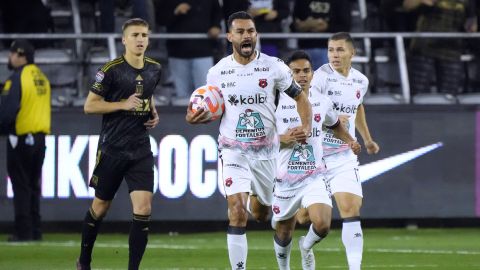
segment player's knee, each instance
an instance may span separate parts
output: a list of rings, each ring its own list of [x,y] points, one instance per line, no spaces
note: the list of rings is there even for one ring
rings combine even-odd
[[[133,207],[133,213],[141,215],[150,215],[151,213],[151,205],[147,204],[141,204],[143,205],[138,205]]]
[[[354,203],[348,203],[350,204],[345,204],[340,208],[339,208],[342,218],[345,218],[355,216],[359,216],[360,214],[360,207],[362,206]]]
[[[286,241],[292,239],[292,231],[288,230],[281,230],[277,229],[277,231],[275,233],[276,237],[280,240],[282,241]]]
[[[316,233],[323,238],[326,237],[330,230],[330,222],[322,219],[315,219],[313,220],[312,221],[312,225]]]
[[[290,229],[285,227],[279,226],[278,226],[276,230],[276,234],[277,238],[283,241],[287,240],[292,238],[293,232],[294,231]]]
[[[103,218],[107,213],[111,204],[111,201],[100,200],[100,199],[95,198],[92,204],[91,209],[95,215],[95,216],[99,218]]]
[[[234,223],[237,224],[241,224],[245,223],[246,224],[248,217],[248,213],[246,209],[243,205],[239,204],[237,204],[229,208],[229,220]]]

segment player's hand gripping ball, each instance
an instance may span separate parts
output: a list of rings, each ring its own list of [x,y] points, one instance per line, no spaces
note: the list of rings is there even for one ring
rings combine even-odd
[[[196,89],[192,94],[190,98],[190,102],[192,103],[192,111],[195,113],[199,108],[203,108],[204,110],[209,112],[210,118],[212,121],[221,117],[224,111],[225,107],[223,96],[220,91],[218,87],[210,85],[205,85]]]

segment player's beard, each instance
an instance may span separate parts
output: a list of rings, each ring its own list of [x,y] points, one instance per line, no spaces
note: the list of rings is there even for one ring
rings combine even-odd
[[[235,49],[240,56],[244,58],[250,58],[253,54],[255,51],[256,42],[252,40],[251,42],[243,42],[239,44],[235,45]],[[250,44],[249,50],[247,49],[242,49],[242,46],[246,43]]]

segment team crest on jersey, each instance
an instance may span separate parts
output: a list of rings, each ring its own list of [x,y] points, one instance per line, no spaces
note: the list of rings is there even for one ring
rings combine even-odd
[[[318,122],[316,123],[320,122],[321,118],[321,117],[320,113],[316,114],[314,116],[314,121]]]
[[[103,80],[105,75],[103,71],[102,72],[101,70],[97,72],[95,76],[95,80],[96,82],[101,83]]]
[[[239,117],[236,128],[236,136],[237,140],[245,142],[249,142],[257,140],[265,137],[266,133],[265,132],[265,127],[261,118],[260,113],[254,111],[250,109],[246,109],[245,112],[240,114]]]
[[[268,79],[259,79],[259,86],[262,88],[264,88],[268,85],[267,80]]]
[[[357,90],[356,93],[357,100],[358,98],[359,100],[361,96],[360,91],[361,90]]]
[[[293,174],[303,174],[306,172],[316,170],[315,157],[312,145],[306,144],[297,144],[294,148],[289,160],[288,165],[288,173]]]
[[[279,214],[280,212],[280,207],[276,205],[274,205],[272,206],[272,210],[275,214]]]

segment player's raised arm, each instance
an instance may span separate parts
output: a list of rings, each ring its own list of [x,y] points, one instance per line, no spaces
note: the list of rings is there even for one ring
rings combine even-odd
[[[375,154],[379,152],[380,148],[376,142],[372,139],[367,123],[366,119],[365,110],[363,104],[358,105],[357,114],[355,121],[355,125],[363,140],[366,149],[368,154]]]

